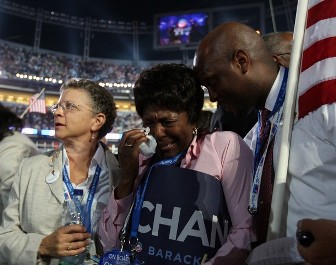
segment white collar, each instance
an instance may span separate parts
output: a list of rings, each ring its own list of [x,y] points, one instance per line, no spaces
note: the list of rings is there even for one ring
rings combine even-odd
[[[268,95],[266,100],[265,107],[267,109],[271,111],[272,111],[276,102],[281,86],[285,71],[285,68],[281,66],[276,78]]]
[[[98,147],[91,161],[90,168],[95,167],[93,166],[99,165],[103,171],[107,169],[107,165],[105,159],[105,152],[100,142],[98,143]],[[63,148],[63,160],[62,164],[68,166],[69,164],[69,160],[65,148]]]

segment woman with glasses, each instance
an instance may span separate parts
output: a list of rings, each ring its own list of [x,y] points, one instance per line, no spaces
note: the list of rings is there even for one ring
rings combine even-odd
[[[51,110],[54,115],[55,137],[63,143],[59,149],[24,160],[15,177],[13,188],[10,195],[10,203],[3,213],[3,223],[0,229],[0,264],[59,264],[53,259],[60,259],[62,264],[82,264],[89,253],[94,254],[98,251],[97,227],[101,214],[107,203],[112,189],[116,186],[119,178],[118,162],[106,145],[99,141],[103,137],[112,130],[112,126],[116,116],[116,109],[113,97],[107,90],[92,81],[84,79],[70,79],[61,86],[58,104],[52,105]]]
[[[147,264],[244,264],[250,249],[250,243],[255,239],[252,223],[252,217],[247,210],[253,163],[253,154],[240,136],[232,132],[216,132],[209,134],[197,127],[204,100],[204,92],[192,69],[180,64],[165,64],[155,66],[142,72],[134,87],[134,96],[136,109],[146,129],[134,129],[124,133],[119,146],[119,158],[121,170],[121,180],[111,196],[109,203],[103,213],[99,229],[100,238],[105,251],[102,264],[117,264],[115,259],[130,259],[132,264],[139,264],[143,261]],[[144,148],[153,137],[157,141],[156,149]]]

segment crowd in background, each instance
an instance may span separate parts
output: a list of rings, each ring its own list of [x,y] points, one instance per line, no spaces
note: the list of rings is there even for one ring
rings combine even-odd
[[[84,61],[81,57],[77,57],[66,55],[62,55],[54,53],[35,53],[32,48],[10,45],[7,43],[0,41],[0,77],[7,79],[17,79],[16,75],[17,73],[30,75],[46,78],[54,78],[57,80],[65,80],[72,77],[78,77],[90,79],[95,81],[104,82],[133,83],[136,79],[141,71],[145,67],[136,66],[132,64],[123,64],[119,65],[104,61]]]
[[[145,68],[131,64],[124,64],[118,65],[111,62],[99,61],[85,61],[81,58],[68,55],[62,55],[54,53],[37,53],[31,48],[9,44],[5,42],[0,41],[0,78],[5,79],[18,79],[17,73],[46,78],[54,78],[57,80],[65,80],[71,77],[79,77],[101,82],[126,83],[134,83],[140,72]],[[49,110],[46,114],[36,113],[28,113],[24,116],[23,123],[24,127],[39,129],[54,129],[53,116]],[[141,120],[135,112],[124,112],[118,111],[118,115],[114,124],[113,133],[121,133],[130,129],[141,126]],[[23,113],[28,105],[11,102],[5,102],[3,103],[19,116]]]
[[[113,128],[112,133],[122,133],[125,131],[135,128],[139,128],[142,123],[140,117],[134,112],[117,111],[117,116],[115,120]],[[39,130],[44,129],[54,129],[54,121],[53,114],[49,111],[45,114],[32,112],[32,113],[28,112],[23,119],[23,127],[34,128]],[[11,109],[15,113],[19,116],[23,113],[27,106],[27,105],[23,104],[11,103],[7,102],[3,102],[3,105]]]

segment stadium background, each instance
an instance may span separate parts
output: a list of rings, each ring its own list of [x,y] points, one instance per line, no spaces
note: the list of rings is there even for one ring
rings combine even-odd
[[[183,63],[191,66],[197,42],[192,45],[181,45],[160,48],[155,42],[158,32],[157,18],[167,15],[203,12],[210,16],[209,30],[225,21],[239,21],[249,25],[264,34],[274,31],[293,31],[297,0],[266,0],[255,2],[244,0],[167,0],[161,1],[145,0],[139,1],[125,0],[121,1],[103,0],[59,0],[55,1],[37,0],[0,0],[0,101],[20,115],[27,108],[30,98],[44,88],[46,106],[57,103],[59,87],[68,77],[83,77],[98,81],[113,93],[118,107],[118,116],[112,133],[107,136],[108,145],[115,153],[122,132],[142,125],[135,112],[132,91],[132,86],[140,71],[153,64],[169,62]],[[56,147],[60,144],[53,138],[53,117],[49,111],[45,114],[29,112],[24,116],[25,131],[43,151]],[[215,110],[216,104],[210,102],[206,94],[204,109]]]

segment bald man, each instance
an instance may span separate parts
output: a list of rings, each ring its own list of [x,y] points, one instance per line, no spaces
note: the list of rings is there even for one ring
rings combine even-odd
[[[272,123],[276,132],[263,142],[258,135],[258,131],[254,132],[253,136],[248,143],[255,154],[255,175],[250,198],[250,212],[256,215],[259,225],[258,238],[262,243],[266,238],[265,231],[260,230],[260,224],[268,225],[270,203],[261,198],[266,189],[262,182],[267,179],[266,175],[260,175],[264,166],[260,157],[270,152],[274,157],[273,162],[277,160],[281,130],[282,108],[288,72],[286,68],[277,64],[261,36],[248,26],[239,23],[229,22],[221,25],[212,30],[200,43],[194,59],[194,68],[202,84],[208,88],[211,101],[222,101],[225,107],[235,113],[249,113],[252,109],[265,110],[272,112],[268,118],[268,124]],[[286,194],[283,213],[284,235],[295,237],[297,222],[305,218],[316,219],[321,218],[336,220],[336,176],[336,103],[324,105],[310,113],[295,123],[292,131],[291,152],[288,171],[287,185],[289,190]],[[261,208],[268,208],[268,213],[262,213]],[[267,150],[263,150],[262,145],[268,146]],[[274,138],[274,148],[270,147]]]
[[[237,23],[225,23],[213,30],[202,40],[196,52],[194,63],[194,67],[203,85],[206,86],[209,92],[210,100],[214,102],[220,100],[225,107],[232,112],[238,114],[248,113],[254,109],[262,109],[264,106],[271,87],[278,74],[279,67],[272,58],[271,54],[262,38],[252,29],[245,25]],[[252,61],[254,65],[251,67]]]
[[[282,105],[284,97],[277,97],[281,86],[284,93],[283,85],[285,73],[285,68],[280,69],[276,62],[273,60],[272,55],[261,36],[256,33],[253,29],[243,24],[235,23],[232,22],[223,24],[211,31],[201,42],[197,50],[194,63],[195,69],[201,82],[208,89],[211,102],[220,100],[226,109],[238,115],[249,113],[255,109],[261,110],[265,108],[279,116],[279,105]],[[262,191],[266,189],[263,184],[254,190],[258,193],[253,195],[256,199],[250,202],[250,210],[255,216],[258,240],[260,243],[265,242],[267,234],[267,230],[270,212],[271,192],[264,196]],[[256,160],[256,153],[255,155],[256,165],[255,172],[262,172],[263,163]],[[257,139],[253,138],[252,142],[248,143],[253,151]],[[272,98],[267,99],[276,79],[277,81],[273,89]],[[259,146],[263,145],[268,146],[264,140],[263,142],[258,142]],[[257,156],[261,157],[263,148],[259,148],[260,152]],[[268,182],[272,182],[272,176],[264,177],[269,178]],[[275,110],[274,106],[276,101],[277,105]],[[256,179],[262,179],[259,175]],[[272,187],[268,187],[267,190],[272,189]],[[265,155],[268,149],[265,148]]]
[[[291,53],[293,41],[293,33],[288,31],[289,32],[274,32],[263,35],[263,38],[265,42],[268,49],[269,49],[273,56],[274,61],[278,64],[287,68],[289,67]]]

